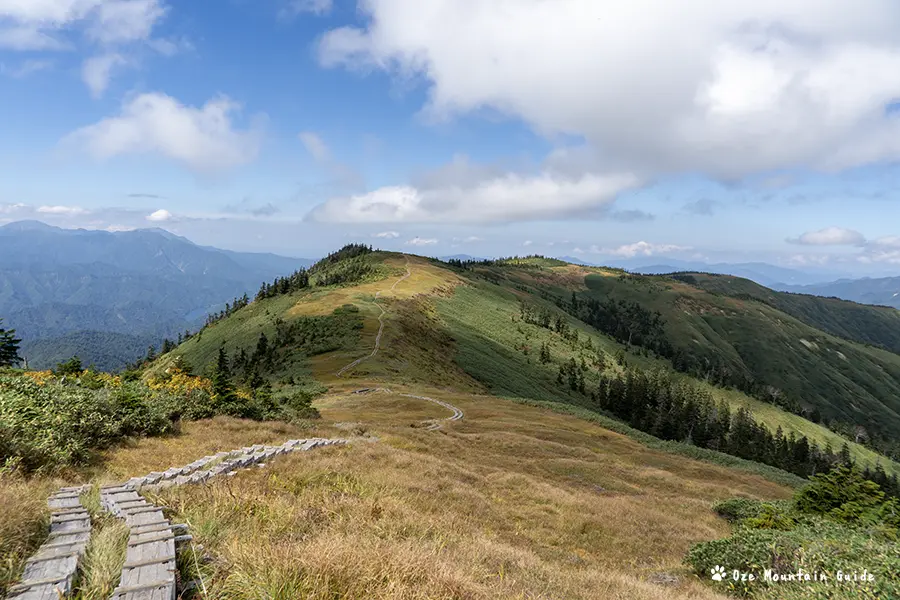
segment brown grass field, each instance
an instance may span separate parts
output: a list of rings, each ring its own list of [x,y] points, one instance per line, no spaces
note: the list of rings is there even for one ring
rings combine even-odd
[[[682,568],[681,560],[692,542],[728,535],[728,526],[710,511],[712,501],[736,495],[772,498],[786,497],[791,491],[758,477],[651,450],[627,438],[578,419],[485,396],[415,390],[453,403],[465,411],[465,419],[436,431],[424,431],[421,420],[448,416],[442,407],[384,393],[328,395],[318,403],[323,416],[311,430],[279,423],[256,423],[224,418],[187,424],[180,436],[145,440],[110,452],[87,476],[100,483],[188,462],[213,451],[298,437],[345,435],[354,439],[351,445],[279,458],[267,465],[212,484],[168,490],[157,499],[171,508],[175,522],[185,522],[212,560],[200,567],[208,598],[500,598],[693,599],[720,598]],[[4,503],[31,515],[49,487],[4,482]]]
[[[333,375],[341,366],[371,351],[379,310],[370,302],[385,281],[308,295],[291,309],[299,314],[326,314],[344,302],[355,302],[367,316],[359,349],[318,356],[310,362],[314,377],[330,386],[330,392],[316,401],[323,418],[307,423],[254,422],[225,418],[183,424],[181,435],[139,440],[104,453],[99,463],[57,479],[0,476],[0,585],[9,583],[27,555],[42,541],[47,515],[44,499],[53,488],[66,483],[109,483],[188,462],[214,452],[305,437],[348,437],[352,444],[281,457],[262,467],[204,485],[166,490],[151,499],[168,507],[172,521],[189,524],[195,552],[185,552],[179,568],[203,581],[195,597],[214,599],[510,599],[685,600],[723,598],[690,574],[681,561],[692,543],[729,535],[729,526],[709,509],[715,501],[729,497],[786,498],[793,491],[755,475],[657,451],[585,420],[484,395],[481,386],[462,372],[446,352],[448,345],[428,322],[431,308],[419,294],[440,294],[459,283],[425,260],[412,258],[412,276],[380,299],[391,314],[378,358],[364,362],[344,380]],[[98,517],[99,535],[88,552],[85,599],[108,595],[124,555],[123,529]],[[397,395],[406,392],[442,399],[464,410],[465,419],[426,431],[422,421],[450,416],[442,406]],[[389,386],[394,393],[349,394],[352,389]],[[404,259],[390,261],[398,277],[405,273]]]

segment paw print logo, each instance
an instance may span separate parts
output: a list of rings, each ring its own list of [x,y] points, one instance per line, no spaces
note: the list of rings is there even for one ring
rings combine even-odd
[[[712,580],[719,582],[725,580],[725,569],[721,566],[717,565],[711,569],[711,576]]]

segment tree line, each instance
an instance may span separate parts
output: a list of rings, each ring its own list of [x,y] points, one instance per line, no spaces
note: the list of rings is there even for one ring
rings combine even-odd
[[[838,452],[828,445],[821,447],[804,436],[798,437],[792,432],[786,436],[780,426],[774,433],[757,421],[746,407],[733,412],[724,400],[716,401],[710,392],[691,382],[679,380],[662,370],[645,371],[627,366],[624,353],[619,351],[614,361],[624,368],[622,373],[609,373],[603,359],[590,362],[581,357],[579,362],[574,356],[558,365],[556,383],[587,396],[595,407],[617,417],[631,426],[661,439],[679,441],[776,467],[803,477],[827,471],[839,464],[854,465],[848,444],[844,443]],[[522,304],[521,311],[522,320],[555,331],[567,341],[578,343],[578,332],[567,324],[561,315],[553,315],[550,310]],[[867,465],[862,471],[866,478],[879,484],[889,494],[900,496],[896,473],[889,477],[880,463],[872,467]],[[539,349],[539,361],[545,364],[554,362],[545,342]],[[588,384],[590,369],[598,369],[596,388]]]
[[[18,353],[22,339],[16,337],[16,329],[11,329],[7,330],[0,327],[0,367],[18,365],[22,360]],[[0,317],[0,326],[2,326],[3,319]]]

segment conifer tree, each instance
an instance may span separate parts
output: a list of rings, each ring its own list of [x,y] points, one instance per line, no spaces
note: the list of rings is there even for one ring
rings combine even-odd
[[[213,394],[221,412],[239,417],[239,399],[235,393],[232,383],[228,360],[224,347],[220,347],[212,380]]]
[[[15,329],[7,330],[0,327],[0,367],[5,366],[12,366],[17,364],[22,360],[18,354],[21,339],[15,337]],[[2,319],[0,319],[0,325],[2,325]]]

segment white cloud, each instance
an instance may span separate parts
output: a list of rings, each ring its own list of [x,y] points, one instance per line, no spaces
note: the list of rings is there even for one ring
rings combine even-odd
[[[386,239],[394,239],[399,237],[401,235],[397,232],[393,231],[385,231],[387,232],[382,232],[374,234],[373,237],[377,238]]]
[[[527,247],[532,245],[533,243],[533,241],[529,240],[525,240],[527,241],[523,242],[523,246]]]
[[[113,69],[128,64],[124,57],[117,53],[110,53],[93,57],[85,60],[82,66],[82,78],[84,82],[88,87],[93,97],[97,98],[101,97],[107,88],[110,80]]]
[[[145,217],[147,221],[156,222],[162,222],[171,221],[174,217],[172,213],[165,209],[160,209]]]
[[[145,44],[170,57],[182,46],[169,40],[152,38],[153,30],[165,17],[169,10],[165,0],[0,0],[0,48],[22,51],[58,51],[78,48],[86,43],[98,55],[84,62],[82,77],[94,97],[99,97],[106,88],[114,67],[127,63],[121,52],[138,43]]]
[[[301,132],[298,136],[305,148],[317,162],[327,162],[330,158],[330,153],[328,148],[320,136],[312,132]]]
[[[163,0],[1,0],[0,5],[0,45],[17,50],[58,50],[67,47],[64,34],[75,27],[84,27],[91,39],[104,44],[130,42],[149,39],[154,26],[167,14],[167,8]]]
[[[301,13],[310,13],[318,15],[323,15],[329,13],[333,7],[333,0],[291,0],[285,8],[281,12],[283,16],[294,16]]]
[[[223,95],[208,101],[203,107],[197,108],[183,105],[173,98],[161,93],[146,93],[126,101],[119,116],[111,117],[72,133],[63,140],[64,144],[85,150],[95,159],[108,159],[119,155],[156,153],[181,163],[196,171],[213,172],[227,169],[250,162],[257,156],[260,144],[261,132],[257,125],[245,130],[235,130],[231,117],[240,109],[239,105]]]
[[[870,247],[871,246],[883,248],[895,248],[900,249],[900,236],[884,236],[869,242]]]
[[[884,111],[900,94],[900,17],[895,0],[640,0],[607,4],[592,0],[429,0],[369,0],[358,3],[367,21],[363,27],[343,27],[328,32],[318,46],[322,65],[382,69],[407,80],[420,76],[429,83],[427,115],[439,119],[489,108],[529,123],[539,133],[583,136],[610,168],[653,174],[690,170],[727,178],[799,166],[835,169],[900,158],[900,118]]]
[[[22,203],[16,203],[14,204],[0,204],[0,213],[5,214],[11,214],[17,212],[19,212],[23,209],[29,208],[28,206]]]
[[[124,232],[133,231],[136,229],[133,227],[122,225],[114,224],[103,228],[107,231],[112,232]]]
[[[7,75],[14,78],[23,78],[38,72],[51,69],[54,65],[53,61],[49,60],[33,59],[23,61],[18,67],[10,67],[0,62],[0,74]]]
[[[339,223],[384,222],[473,222],[477,223],[530,220],[571,216],[587,213],[612,202],[617,194],[637,184],[637,179],[629,174],[599,175],[587,174],[577,178],[566,178],[550,172],[535,176],[511,174],[481,181],[469,186],[462,185],[420,189],[410,186],[384,187],[365,194],[333,199],[314,208],[307,217],[313,220]]]
[[[605,250],[592,246],[591,252],[595,253],[606,254],[629,258],[639,256],[652,256],[656,255],[690,250],[690,247],[681,246],[669,244],[655,244],[641,241],[631,244],[623,245],[613,249]]]
[[[476,236],[468,236],[464,238],[456,237],[452,238],[453,243],[454,242],[473,243],[477,242],[484,241],[484,239],[480,237]]]
[[[46,214],[70,216],[85,214],[87,210],[83,208],[75,206],[66,206],[58,205],[56,206],[41,206],[36,209],[38,213]]]
[[[416,237],[409,240],[404,244],[415,246],[425,246],[437,244],[439,240],[432,238],[424,238]]]
[[[830,261],[830,257],[824,254],[814,255],[797,254],[790,257],[786,261],[789,266],[803,267],[814,266],[822,266],[827,265]]]
[[[831,245],[861,245],[865,243],[865,237],[860,233],[850,229],[838,227],[829,227],[821,230],[803,233],[799,238],[787,240],[791,243],[820,246]]]
[[[98,7],[95,20],[89,31],[91,36],[98,41],[106,44],[128,42],[148,39],[154,26],[166,15],[168,8],[159,0],[120,0],[102,2]]]
[[[33,28],[21,27],[4,27],[0,26],[0,48],[18,51],[35,51],[62,50],[66,48],[65,44],[47,34]]]

